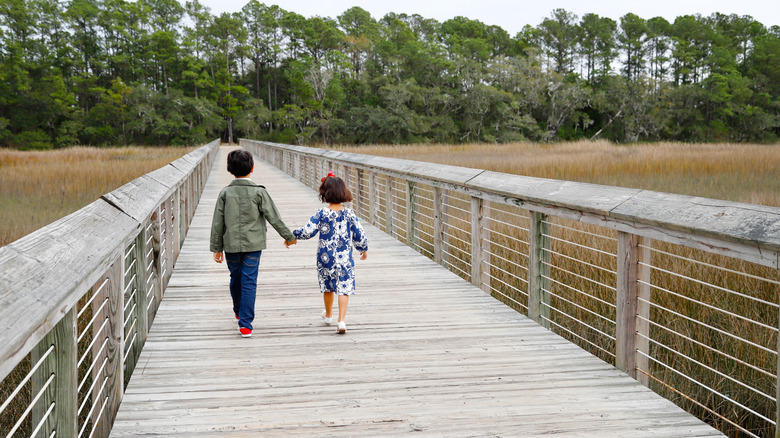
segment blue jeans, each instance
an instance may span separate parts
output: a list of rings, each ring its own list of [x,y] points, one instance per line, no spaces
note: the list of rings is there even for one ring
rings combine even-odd
[[[230,273],[230,291],[233,302],[233,308],[235,315],[239,316],[238,325],[241,327],[252,329],[252,322],[254,318],[254,312],[256,296],[258,270],[261,251],[254,252],[225,253],[225,257]]]

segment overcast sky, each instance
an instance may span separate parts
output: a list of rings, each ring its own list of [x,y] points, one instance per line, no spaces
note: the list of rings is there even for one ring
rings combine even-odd
[[[593,13],[617,20],[629,12],[646,19],[661,16],[672,22],[678,16],[698,13],[707,16],[715,12],[726,14],[749,15],[768,27],[780,24],[780,0],[647,0],[634,2],[622,0],[556,0],[548,1],[502,0],[380,0],[365,1],[345,0],[258,0],[267,5],[275,4],[286,10],[296,12],[308,18],[316,15],[334,18],[353,6],[358,6],[368,11],[375,19],[379,19],[389,12],[413,14],[435,19],[441,22],[456,16],[464,16],[491,25],[501,26],[513,36],[527,24],[536,26],[556,8],[562,8],[581,17],[586,13]],[[200,0],[215,15],[225,12],[238,12],[249,0]]]

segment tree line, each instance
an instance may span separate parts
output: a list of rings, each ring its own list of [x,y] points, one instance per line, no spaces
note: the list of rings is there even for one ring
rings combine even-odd
[[[251,0],[238,13],[214,15],[197,0],[181,4],[175,0],[3,0],[0,4],[0,146],[41,149],[73,145],[158,144],[196,144],[218,137],[228,141],[243,137],[298,144],[541,141],[598,138],[619,142],[666,140],[685,141],[774,142],[780,134],[780,26],[768,28],[748,15],[683,15],[670,22],[660,17],[645,19],[630,13],[616,20],[590,13],[579,17],[563,9],[554,9],[549,17],[511,37],[504,29],[461,16],[442,22],[416,15],[390,13],[378,20],[357,6],[336,17],[308,17]]]

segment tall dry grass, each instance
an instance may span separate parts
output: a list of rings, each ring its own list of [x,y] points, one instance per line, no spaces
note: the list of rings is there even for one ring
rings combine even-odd
[[[617,145],[604,141],[542,144],[533,143],[444,145],[403,145],[341,146],[336,148],[343,151],[446,164],[530,176],[634,188],[773,206],[780,206],[780,145],[659,143],[631,145]]]
[[[0,246],[5,245],[27,234],[75,211],[94,201],[104,194],[142,175],[165,165],[189,152],[193,148],[169,147],[137,147],[115,148],[75,147],[53,151],[23,151],[0,149],[0,231]]]

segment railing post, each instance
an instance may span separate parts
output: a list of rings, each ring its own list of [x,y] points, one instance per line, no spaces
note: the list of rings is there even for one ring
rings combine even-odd
[[[549,230],[546,214],[531,211],[530,215],[529,258],[529,289],[528,316],[542,326],[549,329],[550,325],[548,320],[550,316],[549,301],[549,294],[545,291],[549,290],[549,279],[550,271],[549,267],[550,255],[549,251],[550,247]]]
[[[442,247],[443,229],[442,206],[442,189],[438,187],[434,187],[433,200],[433,230],[434,240],[433,244],[434,250],[434,261],[439,264],[442,264]]]
[[[127,354],[128,360],[126,363],[126,374],[132,375],[142,347],[145,343],[148,333],[148,316],[147,312],[148,300],[147,298],[146,267],[144,260],[144,249],[145,233],[141,232],[135,239],[135,248],[132,252],[132,256],[135,263],[134,267],[125,277],[129,277],[126,281],[130,282],[129,295],[135,294],[135,309],[131,317],[135,319],[135,329],[136,337],[134,342],[130,345],[126,345],[125,349],[132,349],[132,352]],[[126,338],[126,343],[130,341]]]
[[[637,349],[636,343],[638,282],[638,263],[639,257],[638,236],[620,231],[618,235],[617,266],[616,332],[616,367],[630,375],[633,379],[637,377],[636,353]]]
[[[362,181],[361,183],[362,170],[356,167],[356,179],[355,184],[354,203],[354,207],[355,211],[358,216],[362,216],[361,210],[365,204],[362,198]]]
[[[481,229],[481,265],[486,269],[487,275],[485,275],[484,269],[481,273],[481,284],[479,285],[486,293],[491,294],[492,292],[491,277],[491,263],[492,263],[490,251],[491,251],[491,222],[489,210],[490,205],[490,201],[484,200],[483,199],[481,209],[482,222]]]
[[[162,278],[163,266],[161,255],[162,246],[161,241],[164,232],[161,228],[161,223],[160,218],[161,214],[159,206],[151,216],[152,224],[151,230],[152,258],[152,273],[149,275],[153,278],[154,290],[154,313],[159,305],[162,297],[162,290],[164,283]]]
[[[414,249],[415,237],[415,226],[414,215],[416,210],[415,205],[416,200],[414,194],[414,182],[407,180],[406,194],[405,199],[407,209],[406,220],[407,244]]]
[[[171,212],[172,240],[173,258],[177,259],[184,241],[184,234],[181,229],[181,192],[182,190],[180,185],[172,195]]]
[[[96,364],[92,371],[93,381],[98,382],[106,381],[104,388],[102,384],[95,385],[92,391],[93,415],[93,431],[96,436],[108,436],[123,393],[124,377],[124,371],[122,366],[124,338],[124,316],[123,307],[124,298],[123,275],[124,256],[120,260],[111,265],[107,271],[94,287],[96,293],[100,292],[101,296],[95,298],[92,303],[95,320],[92,329],[94,337],[98,339],[92,347],[92,360]],[[108,319],[107,333],[103,335],[102,322]],[[102,337],[108,338],[105,349],[101,353]],[[105,369],[101,370],[100,364],[107,359]],[[106,306],[102,304],[107,300]]]
[[[392,238],[393,234],[393,213],[394,209],[393,190],[393,179],[389,174],[386,177],[386,231]]]
[[[639,257],[638,261],[644,263],[637,266],[638,272],[637,276],[639,281],[638,287],[637,306],[637,316],[636,329],[637,333],[636,342],[636,367],[638,371],[636,379],[645,386],[649,386],[649,377],[644,373],[638,370],[649,371],[649,360],[648,356],[650,352],[649,346],[650,328],[649,320],[650,316],[651,288],[650,289],[651,276],[652,254],[651,249],[652,243],[652,239],[640,236],[638,242],[639,248],[638,253]]]
[[[367,220],[373,225],[377,225],[377,208],[378,204],[377,199],[378,194],[377,192],[376,177],[375,172],[369,172],[369,211]]]
[[[481,283],[482,271],[481,267],[482,263],[482,243],[483,201],[481,198],[471,197],[471,283],[481,288]]]
[[[73,307],[38,344],[31,352],[32,363],[36,364],[46,353],[50,347],[54,345],[54,349],[44,361],[33,377],[33,394],[37,394],[53,374],[54,379],[32,411],[32,423],[34,427],[47,418],[42,426],[43,436],[50,436],[51,431],[56,430],[56,436],[73,437],[77,436],[78,418],[77,411],[78,407],[77,392],[77,337],[75,311]],[[54,402],[53,410],[48,418],[46,414]]]

